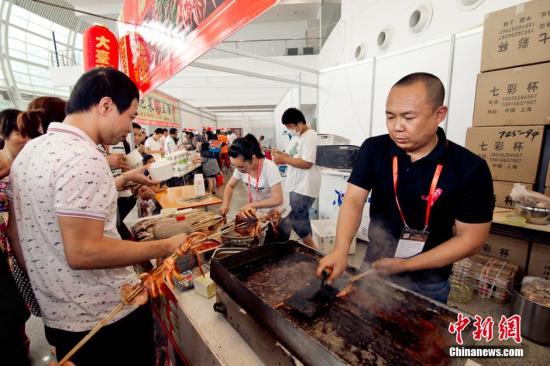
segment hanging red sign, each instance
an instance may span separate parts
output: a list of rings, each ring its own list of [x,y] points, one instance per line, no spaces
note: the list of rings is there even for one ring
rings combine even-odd
[[[168,0],[164,1],[146,0],[125,0],[118,27],[120,34],[137,33],[142,37],[148,51],[149,60],[142,63],[148,67],[140,75],[139,87],[143,94],[155,89],[209,50],[215,47],[225,39],[260,15],[278,1],[276,0]]]
[[[112,67],[118,70],[118,42],[116,37],[106,26],[100,25],[94,25],[83,32],[83,46],[84,70],[87,71],[96,67]]]
[[[131,80],[139,87],[141,84],[141,80],[146,77],[149,67],[150,58],[146,43],[140,35],[136,33],[129,33],[121,38],[119,41],[119,45],[121,56],[121,70],[130,77]]]

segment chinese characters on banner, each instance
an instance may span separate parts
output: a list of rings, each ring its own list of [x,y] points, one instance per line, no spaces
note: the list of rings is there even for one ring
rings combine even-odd
[[[121,42],[126,43],[125,49],[122,53],[123,63],[130,70],[132,64],[138,67],[128,74],[140,80],[134,80],[143,94],[155,89],[209,50],[213,48],[275,4],[278,0],[125,0],[119,23],[119,33],[122,37]],[[135,42],[124,38],[129,33]],[[136,43],[129,47],[128,43]],[[129,60],[129,56],[137,59]]]
[[[180,113],[177,100],[158,92],[155,91],[141,97],[138,109],[138,115],[135,120],[137,123],[149,125],[180,128]]]
[[[87,71],[97,67],[112,67],[118,70],[118,41],[114,34],[106,27],[101,25],[94,25],[86,30],[83,34],[83,46],[84,70]]]
[[[518,344],[522,343],[521,330],[521,316],[517,315],[513,315],[509,317],[502,315],[498,324],[498,337],[499,341],[513,340]],[[473,325],[474,329],[472,333],[474,341],[479,342],[483,340],[487,343],[492,341],[494,336],[494,326],[495,324],[491,316],[484,319],[478,315],[475,315]],[[449,324],[448,330],[450,333],[455,335],[455,340],[458,345],[463,345],[464,343],[462,332],[470,325],[471,319],[460,313],[457,316],[457,321]]]

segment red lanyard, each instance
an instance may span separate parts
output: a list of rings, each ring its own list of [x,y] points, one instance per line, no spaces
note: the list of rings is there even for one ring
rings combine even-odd
[[[427,202],[424,231],[426,231],[428,227],[429,223],[430,214],[433,203],[434,195],[438,181],[440,177],[443,166],[442,164],[438,164],[435,171],[432,181]],[[397,193],[398,171],[398,160],[397,156],[393,156],[393,178],[395,198],[399,213],[404,224],[407,229],[408,227],[398,199]]]
[[[259,159],[258,163],[256,181],[256,192],[259,192],[259,181],[261,173],[263,159]],[[248,175],[248,193],[249,203],[253,203],[253,199],[251,190],[250,186],[251,187],[250,175],[248,172],[247,177]]]

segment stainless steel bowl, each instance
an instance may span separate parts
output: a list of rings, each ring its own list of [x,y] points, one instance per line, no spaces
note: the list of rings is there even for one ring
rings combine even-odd
[[[514,211],[516,215],[522,217],[526,218],[527,222],[534,224],[538,224],[543,225],[550,223],[550,209],[546,208],[534,207],[526,206],[516,203],[514,207]]]
[[[514,290],[513,295],[512,314],[517,314],[521,316],[521,334],[527,338],[540,344],[546,345],[550,345],[550,327],[548,326],[550,323],[550,307],[545,306],[534,302],[525,297],[518,292]]]

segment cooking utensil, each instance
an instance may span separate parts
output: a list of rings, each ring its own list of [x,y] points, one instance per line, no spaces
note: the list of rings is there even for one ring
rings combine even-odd
[[[298,314],[310,319],[331,304],[336,297],[345,295],[351,291],[354,283],[357,281],[374,272],[373,268],[352,277],[347,282],[343,287],[338,288],[325,284],[326,278],[327,280],[333,270],[329,267],[322,270],[322,278],[311,281],[302,289],[296,292],[283,303]]]
[[[331,269],[325,268],[322,273],[322,279],[316,278],[310,282],[303,288],[295,293],[283,302],[284,304],[293,310],[298,314],[310,319],[314,317],[315,315],[328,306],[337,295],[339,290],[325,283],[326,279],[330,276]]]

